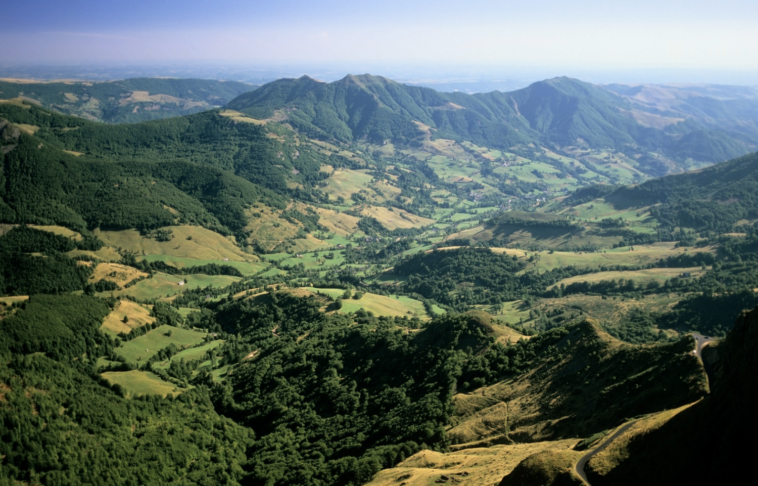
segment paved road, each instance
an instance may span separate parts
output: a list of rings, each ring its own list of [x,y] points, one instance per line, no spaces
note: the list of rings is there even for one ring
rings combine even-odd
[[[600,445],[580,458],[575,467],[576,474],[579,475],[586,484],[590,484],[585,473],[584,469],[588,461],[595,455],[603,451],[619,436],[635,423],[635,421],[630,421],[622,426]]]
[[[710,342],[714,341],[714,338],[707,336],[702,335],[698,333],[692,333],[692,335],[696,341],[696,348],[694,351],[695,355],[702,360],[701,352],[703,347]]]

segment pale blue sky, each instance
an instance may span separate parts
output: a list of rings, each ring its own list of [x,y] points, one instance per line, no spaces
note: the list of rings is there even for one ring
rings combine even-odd
[[[57,62],[61,63],[170,61],[174,62],[329,63],[408,63],[577,67],[592,69],[656,68],[758,70],[758,2],[754,0],[642,0],[619,2],[588,0],[560,1],[412,0],[357,1],[331,0],[309,1],[172,0],[162,1],[28,0],[2,3],[3,27],[0,33],[0,64]]]

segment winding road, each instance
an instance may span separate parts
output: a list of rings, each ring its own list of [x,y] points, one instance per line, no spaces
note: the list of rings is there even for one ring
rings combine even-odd
[[[632,426],[637,421],[630,421],[622,426],[600,445],[580,458],[575,467],[575,472],[586,484],[590,485],[585,472],[584,469],[588,461],[595,455],[603,451],[619,436]]]
[[[698,358],[702,360],[701,352],[703,347],[714,340],[714,338],[708,336],[704,336],[698,333],[692,333],[692,335],[696,341],[696,348],[694,353]]]

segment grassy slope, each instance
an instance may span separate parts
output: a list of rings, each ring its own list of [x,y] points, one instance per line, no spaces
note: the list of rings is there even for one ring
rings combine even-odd
[[[363,297],[359,300],[351,299],[344,299],[341,312],[346,313],[354,312],[360,309],[371,312],[378,316],[418,317],[422,319],[428,318],[422,303],[417,300],[404,296],[384,296],[371,293],[364,293]],[[307,290],[314,293],[320,293],[329,296],[332,300],[342,296],[345,290],[337,289],[326,289],[309,287]]]
[[[542,271],[572,265],[578,268],[596,268],[615,265],[628,266],[646,265],[661,259],[680,255],[691,251],[684,248],[675,248],[675,243],[668,242],[634,246],[634,252],[628,247],[604,250],[597,252],[567,252],[555,251],[551,253],[547,251],[529,251],[507,248],[492,248],[492,251],[525,257],[530,254],[539,257],[537,261],[531,264],[528,269],[536,269]],[[714,252],[715,248],[699,248],[696,252]]]
[[[589,282],[594,283],[606,280],[619,280],[617,279],[631,280],[638,284],[646,284],[653,281],[656,281],[662,284],[667,280],[683,273],[690,273],[694,279],[700,276],[706,272],[700,267],[692,267],[688,268],[659,268],[631,271],[616,271],[600,272],[568,278],[560,281],[553,285],[549,289],[555,286],[566,285],[578,282]]]
[[[164,381],[152,373],[148,372],[132,370],[125,372],[108,372],[102,373],[102,376],[112,384],[119,384],[127,391],[129,396],[148,395],[158,395],[165,396],[170,393],[177,394],[175,393],[182,391],[174,385]]]
[[[112,292],[104,292],[103,295],[107,295],[122,296],[127,295],[138,299],[167,298],[180,293],[187,289],[204,288],[209,286],[214,287],[224,287],[240,280],[240,277],[224,276],[225,275],[212,276],[201,274],[194,274],[186,276],[180,275],[172,275],[156,272],[152,278],[145,279],[130,287],[125,289]],[[185,285],[178,285],[182,281],[186,282]]]
[[[245,253],[231,241],[214,232],[198,226],[172,226],[165,228],[173,231],[174,238],[166,242],[161,242],[154,239],[145,237],[135,230],[111,231],[95,231],[96,235],[108,245],[115,248],[121,247],[125,250],[136,252],[141,255],[145,253],[149,255],[163,255],[201,260],[212,260],[220,264],[225,257],[232,261],[247,262],[254,262],[258,260],[255,255]]]
[[[255,89],[255,86],[236,82],[224,82],[215,80],[137,78],[104,82],[57,81],[43,82],[18,80],[14,82],[0,79],[0,96],[7,98],[23,97],[60,112],[77,115],[85,118],[113,123],[135,122],[150,119],[174,117],[209,109],[215,106],[221,106],[240,94]]]

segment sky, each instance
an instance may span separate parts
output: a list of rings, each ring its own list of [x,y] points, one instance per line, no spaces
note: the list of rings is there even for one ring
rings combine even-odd
[[[758,72],[758,0],[640,0],[619,2],[590,0],[559,1],[555,0],[465,0],[385,0],[381,1],[305,0],[181,0],[107,0],[25,0],[21,2],[3,2],[3,27],[0,31],[0,65],[32,64],[183,63],[210,63],[242,65],[319,65],[344,66],[353,72],[385,65],[397,69],[434,66],[439,70],[503,68],[571,70],[687,70],[737,72]]]

